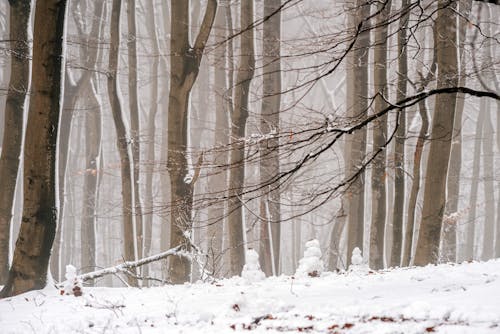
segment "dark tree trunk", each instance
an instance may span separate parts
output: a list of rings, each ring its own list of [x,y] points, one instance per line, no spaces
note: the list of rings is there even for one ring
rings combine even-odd
[[[23,124],[26,95],[29,88],[29,74],[30,54],[28,38],[28,31],[31,6],[31,0],[10,1],[10,35],[12,55],[11,62],[11,74],[5,107],[3,140],[1,148],[0,165],[0,279],[0,286],[6,283],[9,270],[9,250],[11,221],[19,166],[23,132]]]
[[[63,48],[66,4],[66,0],[48,0],[36,3],[33,43],[33,55],[32,92],[28,117],[24,153],[24,197],[22,222],[7,283],[0,294],[3,298],[31,290],[44,288],[46,284],[49,258],[56,230],[57,218],[56,189],[56,151],[61,94]]]

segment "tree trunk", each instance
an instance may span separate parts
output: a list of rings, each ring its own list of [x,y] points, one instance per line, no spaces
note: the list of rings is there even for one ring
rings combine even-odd
[[[480,112],[476,123],[475,140],[473,156],[473,161],[471,185],[469,203],[470,207],[466,224],[466,235],[465,239],[463,260],[468,261],[475,259],[475,251],[474,247],[475,241],[476,213],[478,188],[481,157],[481,145],[483,134],[485,116],[485,112]],[[485,110],[484,105],[487,101],[485,99],[481,99],[481,105],[480,109],[481,111]]]
[[[424,202],[415,258],[415,265],[423,265],[436,262],[438,255],[441,229],[446,199],[446,179],[450,155],[456,100],[456,94],[443,94],[436,97],[434,116],[432,122],[431,141],[425,181]],[[437,3],[439,8],[436,22],[437,32],[436,48],[438,69],[437,88],[454,87],[458,84],[457,72],[458,66],[457,62],[456,33],[457,26],[454,5],[445,0],[441,0]]]
[[[183,244],[189,250],[190,241],[187,235],[191,233],[192,224],[191,217],[192,213],[193,185],[189,179],[189,168],[187,160],[188,146],[188,110],[190,93],[197,76],[203,53],[216,14],[217,0],[208,1],[203,21],[193,47],[189,44],[189,2],[182,0],[171,0],[171,29],[170,52],[175,56],[171,56],[169,101],[168,112],[168,160],[167,164],[170,176],[171,193],[170,238],[170,247],[176,247]],[[168,274],[172,283],[183,283],[189,280],[191,272],[191,264],[187,257],[173,256],[169,262]]]
[[[398,112],[397,130],[395,144],[394,160],[395,170],[393,212],[392,224],[393,228],[392,232],[393,238],[390,261],[390,266],[401,266],[401,259],[403,236],[404,212],[406,194],[405,191],[405,147],[406,125],[406,110],[403,109]],[[400,18],[398,36],[398,85],[397,89],[396,100],[400,101],[406,97],[407,93],[408,62],[407,57],[407,32],[409,13],[406,13]],[[402,10],[407,10],[410,4],[410,0],[403,0],[401,6]]]
[[[123,258],[127,261],[137,260],[137,245],[135,241],[136,232],[134,227],[133,198],[133,177],[131,169],[132,161],[130,151],[128,145],[128,140],[122,112],[122,104],[119,92],[118,71],[120,36],[120,24],[121,0],[113,0],[112,6],[110,28],[110,34],[111,42],[109,54],[109,71],[107,79],[107,85],[113,120],[116,132],[116,143],[120,158],[122,198],[123,232]],[[137,280],[129,275],[128,280],[130,285],[137,286]]]
[[[228,152],[225,148],[229,142],[229,121],[228,117],[229,113],[228,107],[232,102],[229,94],[229,98],[227,94],[229,88],[226,80],[227,60],[227,51],[228,45],[224,45],[214,50],[215,74],[215,124],[214,147],[223,147],[214,154],[213,166],[218,166],[226,166],[228,163]],[[213,205],[209,208],[208,217],[207,253],[209,257],[208,262],[208,267],[210,272],[217,277],[221,276],[223,235],[226,207],[226,202],[222,201]],[[217,170],[210,177],[208,181],[209,192],[214,194],[217,197],[226,197],[227,174],[226,170],[222,167],[222,170]],[[226,13],[221,7],[216,16],[214,28],[214,43],[219,43],[225,40],[229,35],[225,18]]]
[[[62,82],[64,32],[66,4],[66,0],[49,0],[36,4],[33,43],[33,55],[32,92],[28,117],[24,153],[24,197],[22,222],[7,283],[0,294],[3,298],[31,290],[44,288],[46,284],[49,258],[56,230],[57,216],[56,191],[56,150]]]
[[[140,194],[140,131],[139,108],[137,82],[138,82],[137,65],[137,49],[136,4],[136,0],[127,0],[128,42],[127,40],[128,52],[129,103],[130,109],[130,136],[133,164],[132,184],[134,195],[134,209],[136,232],[136,237],[138,258],[143,258],[143,243],[144,245],[142,208]]]
[[[350,148],[347,161],[345,162],[346,178],[350,178],[354,174],[358,173],[358,175],[349,187],[348,192],[344,194],[349,204],[347,210],[347,261],[346,265],[349,266],[352,252],[356,246],[363,250],[364,219],[365,173],[359,171],[359,166],[361,166],[365,157],[366,151],[366,143],[367,133],[365,127],[355,132],[350,139]],[[351,55],[346,64],[348,67],[347,99],[346,104],[348,112],[348,116],[354,120],[361,119],[367,115],[368,101],[367,102],[368,90],[368,54],[367,49],[370,43],[370,35],[369,30],[358,34]],[[349,15],[349,27],[355,27],[365,18],[369,15],[370,7],[365,0],[356,0],[356,12]],[[352,72],[352,80],[348,79]],[[365,28],[365,22],[360,27]]]
[[[375,269],[380,269],[384,267],[384,237],[386,214],[386,150],[381,150],[373,161],[371,178],[372,196],[372,209],[370,235],[370,268]],[[387,44],[388,26],[386,22],[389,14],[392,0],[377,5],[377,11],[381,11],[377,16],[377,24],[379,27],[375,29],[374,44],[374,87],[375,93],[380,95],[375,97],[374,103],[375,113],[387,107],[385,100],[388,96],[387,81]],[[387,135],[387,116],[385,115],[374,121],[373,128],[373,151],[379,150],[386,145]]]
[[[253,29],[245,29],[253,24],[253,0],[241,2],[240,19],[240,25],[243,32],[240,37],[240,60],[235,87],[234,100],[234,108],[231,118],[231,142],[230,163],[231,167],[229,177],[228,226],[230,254],[230,275],[240,275],[245,261],[244,234],[243,217],[241,199],[244,184],[245,172],[245,165],[244,158],[245,146],[244,142],[246,121],[248,117],[248,105],[250,84],[253,77],[255,64],[254,51],[254,33]]]
[[[26,95],[29,88],[29,76],[30,54],[28,38],[28,33],[31,5],[31,0],[10,1],[10,18],[9,37],[11,41],[11,73],[4,114],[4,125],[3,140],[0,152],[0,265],[0,285],[4,285],[7,280],[9,271],[9,248],[11,223],[20,158],[23,134],[23,125]]]
[[[479,112],[485,114],[484,118],[482,142],[483,172],[485,211],[485,215],[483,231],[483,239],[481,260],[485,261],[494,258],[494,254],[495,204],[495,195],[493,182],[494,180],[494,155],[493,151],[494,133],[490,115],[491,111],[490,99],[487,99]]]
[[[449,215],[458,211],[458,207],[460,188],[462,157],[462,120],[465,98],[464,94],[457,94],[457,98],[453,131],[453,135],[447,183],[447,193],[446,210],[445,214]],[[466,66],[464,54],[467,28],[469,24],[467,20],[470,14],[472,4],[471,0],[459,1],[459,8],[461,16],[459,18],[459,47],[460,69],[459,86],[465,86],[466,80]],[[442,233],[443,237],[442,250],[441,258],[446,261],[456,261],[457,235],[457,224],[443,224],[443,229]],[[457,221],[449,219],[445,222],[455,222]]]
[[[156,18],[153,4],[150,0],[146,5],[147,14],[149,17],[147,24],[148,33],[152,41],[153,51],[153,61],[151,69],[152,84],[151,93],[151,104],[149,112],[147,115],[147,146],[146,150],[145,179],[145,190],[144,197],[145,201],[144,210],[144,256],[149,256],[151,251],[153,228],[154,207],[153,184],[155,161],[155,156],[156,116],[158,112],[158,105],[160,104],[158,90],[159,92],[159,80],[158,80],[160,68],[160,49],[158,37],[156,30]],[[143,276],[149,277],[149,265],[143,266]]]
[[[263,94],[261,110],[260,131],[264,136],[273,132],[277,132],[280,126],[279,122],[281,95],[281,17],[281,12],[279,11],[263,24]],[[266,276],[279,275],[280,244],[281,232],[280,191],[275,184],[264,188],[264,193],[261,197],[261,211],[260,216],[264,218],[260,225],[262,238],[260,242],[261,249],[259,258],[264,265]],[[280,172],[279,153],[279,138],[273,138],[260,143],[260,181],[263,185]],[[277,11],[281,4],[281,0],[264,0],[264,18]]]

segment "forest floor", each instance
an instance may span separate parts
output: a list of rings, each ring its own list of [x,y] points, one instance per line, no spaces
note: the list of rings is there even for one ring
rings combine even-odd
[[[83,296],[62,295],[55,289],[47,289],[0,300],[0,333],[176,333],[231,333],[238,332],[261,333],[381,333],[500,333],[500,259],[487,262],[431,266],[420,268],[403,268],[371,272],[361,270],[341,274],[324,273],[319,277],[298,277],[282,276],[251,283],[241,278],[226,279],[213,284],[202,283],[139,289],[133,288],[83,288]]]

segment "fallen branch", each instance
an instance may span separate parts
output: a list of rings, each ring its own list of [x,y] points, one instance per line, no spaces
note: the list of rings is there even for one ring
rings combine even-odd
[[[128,274],[130,271],[130,269],[138,267],[154,262],[161,260],[170,256],[182,256],[191,258],[191,254],[186,252],[182,251],[183,246],[178,246],[164,252],[154,255],[135,261],[127,261],[119,265],[79,275],[77,277],[79,280],[84,281],[92,280],[103,276],[112,274],[123,273]],[[56,286],[64,286],[65,282],[61,282]]]

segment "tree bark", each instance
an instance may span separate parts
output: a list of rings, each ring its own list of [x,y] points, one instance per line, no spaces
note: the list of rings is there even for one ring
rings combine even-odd
[[[56,148],[59,117],[61,105],[60,101],[62,84],[64,29],[66,5],[66,0],[47,0],[36,4],[33,43],[33,55],[32,92],[28,117],[24,153],[24,191],[23,214],[22,222],[15,248],[13,262],[9,272],[8,280],[0,294],[2,298],[45,287],[47,280],[47,272],[50,253],[55,235],[57,219],[56,188]]]
[[[487,99],[479,112],[485,114],[484,118],[482,142],[483,162],[483,184],[485,207],[483,234],[483,239],[481,260],[485,261],[494,258],[495,212],[495,195],[493,182],[494,180],[494,155],[493,151],[494,133],[490,115],[491,109],[490,99]]]
[[[265,136],[275,131],[277,133],[280,126],[279,121],[281,98],[281,11],[274,15],[268,20],[264,21],[263,28],[263,95],[261,108],[260,131]],[[279,275],[280,259],[281,221],[280,196],[280,189],[275,185],[270,185],[264,189],[264,194],[260,197],[261,205],[260,216],[264,218],[260,225],[261,230],[260,253],[261,268],[263,268],[267,276],[274,275]],[[261,184],[265,184],[280,172],[279,154],[279,138],[272,138],[260,143],[260,174]],[[282,0],[264,0],[264,17],[268,17],[280,8]]]
[[[243,32],[240,36],[240,59],[234,91],[234,108],[231,118],[231,141],[229,187],[229,195],[228,208],[229,212],[228,221],[229,244],[230,250],[230,275],[240,275],[245,261],[243,214],[241,201],[245,175],[245,167],[244,158],[245,146],[244,142],[246,122],[248,117],[248,105],[250,84],[253,77],[255,64],[254,51],[254,32],[252,28],[247,29],[253,22],[253,0],[250,0],[241,2],[240,18],[240,25]]]
[[[453,137],[450,157],[449,170],[447,182],[447,195],[446,210],[445,214],[449,215],[458,211],[458,201],[459,203],[462,157],[462,120],[465,98],[464,94],[457,94],[457,98],[453,131]],[[460,49],[459,53],[460,65],[460,69],[459,86],[465,86],[466,80],[466,64],[464,55],[466,35],[469,17],[472,5],[472,0],[459,1],[459,10],[461,15],[459,18],[459,32],[458,41]],[[442,250],[441,258],[446,261],[456,261],[457,237],[457,223],[453,224],[443,224],[443,229],[442,233],[443,237]],[[448,219],[446,222],[450,223],[456,221]]]
[[[126,129],[123,119],[122,107],[122,103],[119,92],[118,71],[120,36],[120,24],[121,0],[113,0],[112,6],[110,28],[110,34],[111,42],[109,54],[109,70],[107,78],[107,85],[113,120],[116,132],[116,143],[120,158],[121,178],[122,209],[123,221],[123,258],[127,261],[137,260],[137,245],[135,241],[136,233],[134,226],[133,197],[133,186],[132,182],[133,178],[131,167],[132,163],[131,153],[130,153]],[[128,276],[129,285],[137,286],[138,282],[135,278]]]
[[[203,21],[193,47],[189,44],[189,2],[182,0],[171,0],[171,30],[170,51],[172,55],[170,69],[170,84],[168,114],[168,160],[167,165],[170,176],[171,193],[170,238],[170,247],[176,247],[183,244],[189,250],[190,241],[187,235],[191,232],[192,224],[191,218],[192,214],[193,184],[186,178],[189,174],[189,168],[187,160],[188,146],[188,111],[190,92],[197,77],[204,49],[215,18],[217,6],[217,0],[208,1]],[[191,265],[188,258],[175,256],[170,259],[168,271],[170,279],[173,283],[183,283],[189,280],[191,272]]]
[[[225,166],[228,164],[228,152],[225,148],[229,143],[229,105],[233,103],[231,96],[228,92],[229,88],[226,80],[227,66],[227,51],[228,45],[224,45],[214,50],[215,74],[215,124],[214,147],[222,147],[214,153],[213,166]],[[220,277],[222,266],[222,257],[223,235],[225,216],[227,209],[225,200],[211,206],[208,211],[207,252],[209,257],[208,262],[208,267],[210,272],[217,277]],[[222,170],[217,170],[210,177],[208,181],[209,192],[218,197],[225,197],[227,194],[227,171],[222,167]],[[216,16],[214,28],[214,43],[219,43],[225,40],[229,35],[225,18],[226,12],[224,7],[220,7]],[[230,6],[227,2],[225,5]]]
[[[127,0],[128,42],[127,40],[128,52],[129,103],[130,109],[130,136],[133,165],[132,183],[134,195],[134,209],[136,232],[136,238],[138,254],[139,259],[143,257],[143,244],[144,246],[142,207],[140,195],[140,126],[139,113],[138,90],[137,85],[138,79],[137,42],[136,9],[136,0]]]
[[[351,134],[348,158],[345,163],[346,179],[357,173],[358,177],[353,181],[348,190],[343,196],[347,198],[348,205],[347,210],[347,261],[346,265],[349,266],[352,252],[356,246],[363,250],[364,223],[365,187],[365,173],[359,171],[359,166],[361,166],[365,157],[367,133],[365,127]],[[347,62],[348,70],[347,99],[346,104],[348,112],[348,117],[354,120],[361,119],[367,115],[368,105],[368,54],[367,49],[370,43],[370,35],[369,30],[361,33],[356,37],[356,41],[351,52],[353,58],[349,57]],[[356,27],[369,15],[370,7],[365,0],[356,0],[355,6],[356,12],[349,15],[349,27]],[[363,22],[361,28],[367,24]],[[348,78],[352,74],[352,81]]]
[[[387,197],[386,192],[386,151],[382,150],[373,161],[372,167],[371,182],[372,209],[370,235],[370,254],[369,258],[370,268],[375,269],[380,269],[384,267],[384,234],[385,230]],[[377,4],[376,10],[380,13],[377,16],[377,24],[379,27],[375,29],[374,44],[374,85],[375,93],[379,95],[375,97],[374,103],[375,113],[387,107],[386,99],[388,94],[387,83],[387,46],[388,26],[386,22],[389,14],[392,0]],[[376,151],[385,145],[387,138],[387,116],[385,115],[375,120],[373,127],[373,150]]]
[[[390,261],[390,266],[400,266],[401,262],[403,235],[404,214],[405,200],[406,196],[405,189],[405,147],[406,125],[406,110],[403,109],[398,112],[397,131],[396,135],[394,156],[395,170],[393,210],[393,215],[392,222],[393,228],[392,232],[393,236]],[[396,100],[400,101],[406,97],[407,93],[408,66],[407,53],[407,32],[409,12],[400,17],[398,36],[398,79],[397,96]],[[402,10],[406,10],[410,4],[410,0],[403,0],[401,6]]]
[[[415,258],[415,265],[424,265],[436,262],[438,257],[441,229],[446,199],[446,179],[450,155],[456,100],[456,94],[441,94],[436,97],[434,116],[432,122],[431,141],[425,181],[424,202]],[[437,31],[436,36],[436,48],[438,69],[437,88],[454,87],[458,84],[457,72],[458,66],[457,62],[456,33],[457,26],[454,5],[444,0],[439,0],[438,5],[438,14],[436,22]]]
[[[23,123],[26,97],[29,87],[29,75],[30,55],[28,33],[31,5],[31,0],[10,0],[10,20],[9,35],[12,53],[10,69],[11,73],[4,114],[4,127],[0,158],[0,276],[0,285],[4,285],[7,280],[9,271],[9,248],[11,223],[20,158],[23,134]]]

